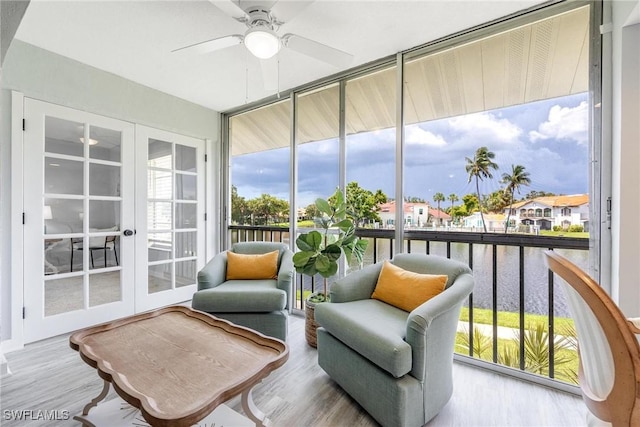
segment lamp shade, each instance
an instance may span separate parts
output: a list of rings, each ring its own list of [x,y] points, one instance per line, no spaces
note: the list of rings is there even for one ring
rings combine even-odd
[[[263,27],[256,27],[258,28],[253,28],[247,31],[244,37],[244,43],[248,50],[255,56],[261,59],[268,59],[274,56],[280,49],[281,45],[278,37],[273,30]]]

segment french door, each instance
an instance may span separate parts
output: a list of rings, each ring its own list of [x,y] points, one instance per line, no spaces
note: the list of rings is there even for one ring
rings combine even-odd
[[[143,126],[136,126],[136,157],[140,159],[137,171],[137,182],[145,182],[136,197],[136,217],[138,246],[136,252],[136,257],[139,267],[136,271],[136,311],[140,312],[176,302],[191,299],[196,289],[196,274],[204,265],[205,240],[204,185],[204,141]]]
[[[25,128],[24,137],[24,338],[27,343],[157,307],[190,299],[196,287],[196,273],[204,262],[204,142],[73,109],[25,98],[24,105]]]
[[[24,111],[25,122],[24,143],[24,209],[25,215],[24,238],[24,325],[25,343],[120,317],[133,313],[134,239],[123,232],[134,228],[134,124],[128,123],[25,98]]]

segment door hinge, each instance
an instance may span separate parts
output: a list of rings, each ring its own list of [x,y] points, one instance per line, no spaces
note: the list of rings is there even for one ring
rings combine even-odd
[[[22,224],[24,225],[26,221],[25,220],[26,216],[24,211],[22,214]]]
[[[204,161],[207,162],[208,160],[208,156],[206,153],[204,156]]]
[[[26,119],[23,118],[22,121],[22,130],[25,131],[26,129]]]
[[[204,216],[204,221],[207,221],[207,213],[205,213]]]
[[[22,319],[25,319],[26,317],[26,307],[23,306],[22,309]]]
[[[612,208],[612,198],[608,197],[606,201],[606,217],[607,229],[611,229]]]

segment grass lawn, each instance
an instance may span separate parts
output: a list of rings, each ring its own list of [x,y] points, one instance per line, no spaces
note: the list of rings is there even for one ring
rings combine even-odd
[[[501,326],[518,329],[520,326],[519,313],[511,312],[497,312],[498,326]],[[474,319],[474,323],[493,325],[493,311],[489,309],[482,309],[474,308],[473,313]],[[554,331],[556,332],[574,328],[573,318],[555,317]],[[545,331],[548,331],[548,316],[532,314],[525,314],[525,328],[531,324],[540,323],[545,324]],[[467,307],[462,307],[460,317],[460,321],[469,321],[469,311]]]
[[[543,236],[569,237],[574,238],[589,238],[589,232],[574,232],[560,231],[544,230],[540,230],[540,235]]]

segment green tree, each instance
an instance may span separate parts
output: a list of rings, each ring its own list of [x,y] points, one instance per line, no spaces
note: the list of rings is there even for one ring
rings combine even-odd
[[[438,216],[438,224],[442,225],[441,211],[440,207],[440,203],[446,200],[444,194],[440,192],[438,192],[434,194],[433,199],[437,204]]]
[[[315,203],[313,203],[308,205],[305,209],[305,214],[307,218],[312,219],[317,217],[320,216],[320,212]]]
[[[232,222],[239,224],[244,224],[247,218],[250,214],[246,199],[243,197],[238,195],[237,187],[232,185],[231,192],[231,216]]]
[[[503,212],[509,204],[509,198],[503,189],[498,189],[485,197],[483,194],[483,203],[486,208],[488,212]]]
[[[534,199],[538,197],[554,196],[556,195],[555,193],[540,191],[531,190],[531,191],[526,194],[523,198],[525,200],[529,200]]]
[[[449,210],[449,214],[452,218],[453,219],[455,215],[454,214],[454,203],[458,201],[460,201],[459,200],[458,196],[454,193],[451,193],[451,194],[447,196],[447,200],[451,202],[451,206]]]
[[[277,197],[267,194],[263,194],[258,198],[249,200],[247,203],[254,216],[254,220],[256,224],[268,225],[272,221],[280,222],[286,219],[289,211],[289,205],[288,201],[276,198]]]
[[[476,195],[474,194],[468,194],[464,196],[463,195],[462,201],[467,215],[469,215],[480,210],[480,204]]]
[[[465,169],[469,176],[468,182],[470,183],[475,178],[476,191],[479,200],[481,200],[479,185],[479,182],[485,178],[494,178],[490,170],[498,170],[498,165],[492,160],[496,154],[488,150],[488,148],[483,146],[477,149],[473,158],[465,157],[467,163]],[[486,224],[484,220],[482,209],[480,211],[481,219],[485,234],[487,231]]]
[[[520,187],[530,185],[531,181],[529,177],[529,173],[525,171],[525,167],[521,165],[512,165],[512,169],[511,173],[502,173],[502,183],[506,185],[504,193],[510,197],[509,208],[505,225],[505,233],[507,232],[510,219],[511,210],[514,200],[514,193],[516,192],[520,193]]]
[[[404,198],[406,202],[411,203],[425,203],[425,200],[422,198],[410,196],[407,196]]]
[[[378,214],[380,204],[387,202],[387,196],[379,189],[374,193],[369,190],[361,188],[357,182],[353,181],[347,184],[346,193],[346,209],[347,215],[354,223],[355,228],[363,225],[365,221],[379,221],[381,220]],[[333,196],[331,196],[328,201],[333,202]]]

